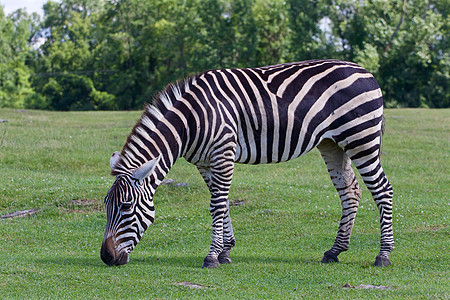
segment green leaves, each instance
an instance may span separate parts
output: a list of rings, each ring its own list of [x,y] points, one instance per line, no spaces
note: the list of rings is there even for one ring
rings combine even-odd
[[[20,108],[24,106],[25,98],[33,93],[29,82],[30,70],[26,65],[26,61],[29,57],[28,52],[30,49],[29,41],[31,37],[31,31],[33,19],[22,10],[18,10],[9,17],[5,17],[2,6],[0,4],[0,107],[9,107]]]
[[[123,0],[111,1],[77,0],[63,0],[59,2],[48,1],[44,6],[44,18],[41,24],[37,15],[28,15],[20,10],[6,17],[0,7],[0,106],[54,109],[139,109],[168,83],[209,69],[239,67],[250,67],[319,58],[333,58],[357,62],[374,74],[382,87],[386,106],[433,107],[450,107],[449,78],[448,1],[442,0],[363,0],[269,0]],[[40,46],[36,42],[39,38],[46,42]]]

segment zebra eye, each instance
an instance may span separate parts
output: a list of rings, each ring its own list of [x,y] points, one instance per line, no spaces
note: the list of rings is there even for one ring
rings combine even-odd
[[[130,210],[132,208],[133,204],[133,199],[132,195],[128,195],[126,199],[126,201],[122,202],[121,205],[121,209],[126,210]]]
[[[121,209],[126,210],[130,210],[132,207],[132,202],[123,202],[121,205]]]

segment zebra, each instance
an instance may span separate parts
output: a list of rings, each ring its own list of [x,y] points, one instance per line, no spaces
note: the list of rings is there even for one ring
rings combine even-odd
[[[231,263],[230,252],[235,243],[228,198],[235,163],[251,164],[278,163],[294,159],[317,147],[320,152],[342,204],[342,215],[334,245],[324,253],[321,263],[339,262],[338,255],[348,249],[351,233],[361,196],[361,190],[352,167],[353,162],[378,207],[380,215],[381,247],[374,266],[391,266],[389,255],[394,248],[392,224],[392,206],[393,190],[380,163],[380,149],[384,122],[382,92],[374,77],[362,67],[354,63],[335,60],[311,60],[256,68],[243,68],[210,70],[169,85],[156,96],[152,105],[147,105],[120,152],[115,152],[110,158],[111,174],[117,177],[105,198],[107,222],[101,249],[101,258],[107,265],[122,265],[128,262],[130,253],[141,239],[144,232],[155,219],[153,195],[176,160],[182,157],[197,167],[211,193],[210,210],[212,218],[212,240],[209,251],[201,267],[213,268],[226,263]]]

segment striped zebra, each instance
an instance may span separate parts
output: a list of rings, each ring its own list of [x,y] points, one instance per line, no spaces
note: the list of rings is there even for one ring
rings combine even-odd
[[[115,181],[105,198],[107,223],[101,250],[101,258],[107,265],[120,265],[128,262],[129,254],[139,241],[147,228],[155,220],[155,210],[152,198],[158,186],[178,158],[183,157],[197,167],[208,187],[211,195],[210,210],[212,217],[212,241],[209,252],[204,260],[203,267],[216,267],[223,263],[231,263],[230,251],[235,244],[235,239],[230,218],[228,196],[235,163],[255,164],[284,162],[298,157],[317,147],[322,155],[333,183],[340,197],[342,205],[342,215],[336,239],[331,249],[325,252],[322,263],[338,262],[338,254],[347,250],[361,194],[351,163],[353,162],[371,193],[380,212],[381,248],[375,260],[375,266],[390,266],[389,254],[394,248],[392,225],[392,204],[393,190],[380,164],[380,150],[383,125],[383,108],[381,91],[375,79],[368,71],[353,63],[334,60],[313,60],[309,61],[254,68],[211,70],[166,87],[155,99],[154,104],[146,107],[140,119],[134,127],[121,152],[113,153],[110,162]]]

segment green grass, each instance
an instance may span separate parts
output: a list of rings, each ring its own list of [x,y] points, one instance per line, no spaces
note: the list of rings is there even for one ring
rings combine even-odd
[[[450,299],[449,230],[448,226],[450,191],[449,161],[450,146],[450,110],[419,110],[399,109],[386,111],[387,128],[383,143],[382,164],[394,188],[394,229],[396,248],[391,255],[392,267],[376,268],[372,266],[379,249],[379,214],[367,190],[363,187],[363,194],[349,250],[340,255],[340,264],[323,265],[319,262],[324,252],[330,248],[334,240],[341,212],[339,199],[317,150],[289,163],[255,166],[237,165],[230,196],[231,201],[245,201],[242,205],[232,207],[231,211],[237,243],[231,254],[234,263],[210,270],[200,268],[204,257],[208,253],[211,236],[208,192],[195,167],[182,160],[178,161],[167,177],[179,182],[188,183],[188,187],[161,186],[155,195],[156,221],[147,231],[143,239],[132,253],[128,264],[120,267],[108,267],[100,260],[99,253],[106,220],[102,201],[113,180],[109,173],[109,158],[112,152],[119,150],[141,112],[76,112],[64,113],[33,111],[0,110],[0,119],[8,119],[8,123],[0,123],[0,214],[31,208],[42,209],[31,217],[0,220],[0,298],[72,298],[191,299],[195,298],[254,299],[368,299],[383,297],[402,299]],[[386,290],[342,288],[347,283],[354,287],[362,284],[390,287]],[[204,286],[201,290],[174,284],[187,281]]]

